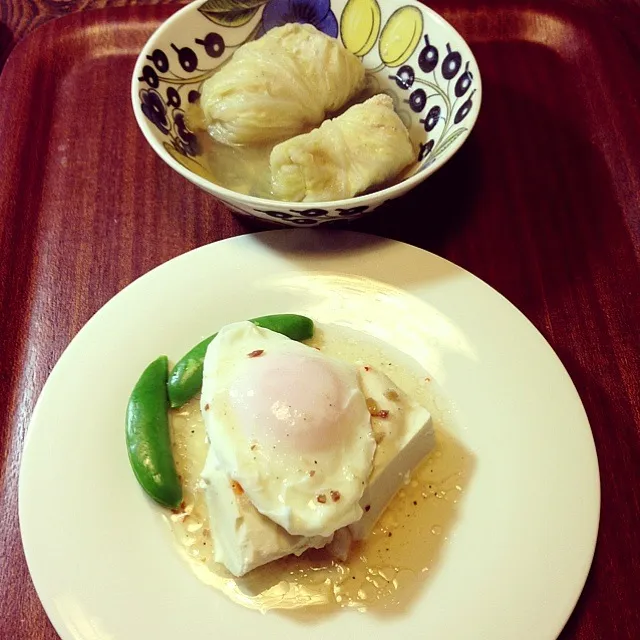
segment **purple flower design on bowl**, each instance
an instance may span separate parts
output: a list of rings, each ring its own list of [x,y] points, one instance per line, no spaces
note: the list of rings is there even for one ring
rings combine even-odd
[[[281,26],[287,23],[305,23],[313,25],[315,28],[329,36],[338,37],[338,22],[331,8],[330,0],[270,0],[265,6],[262,17],[262,31],[265,32],[275,27]]]
[[[197,156],[200,152],[200,145],[195,134],[190,131],[187,126],[185,120],[185,116],[183,112],[177,110],[174,113],[174,118],[175,128],[179,138],[176,142],[176,146],[184,155],[191,156]]]
[[[169,126],[166,107],[162,98],[158,92],[152,89],[147,90],[142,90],[140,94],[141,98],[141,109],[145,116],[164,134],[169,134]]]

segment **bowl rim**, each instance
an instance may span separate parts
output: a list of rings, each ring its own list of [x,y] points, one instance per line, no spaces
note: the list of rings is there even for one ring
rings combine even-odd
[[[257,209],[261,207],[287,209],[302,207],[306,210],[314,208],[325,209],[370,205],[379,200],[391,200],[401,196],[431,175],[449,161],[462,146],[471,133],[477,121],[482,104],[483,93],[481,73],[473,51],[465,39],[452,25],[433,9],[417,0],[402,0],[407,4],[418,7],[425,14],[458,37],[466,46],[470,60],[475,66],[476,74],[474,78],[477,106],[473,111],[467,130],[427,168],[397,183],[376,191],[349,198],[327,201],[285,201],[252,196],[234,191],[200,176],[177,161],[165,150],[162,144],[155,136],[150,124],[142,112],[139,102],[140,83],[139,78],[141,68],[148,54],[156,45],[159,39],[187,14],[197,10],[207,0],[192,0],[160,24],[147,40],[137,57],[134,65],[131,83],[131,99],[135,119],[144,137],[159,157],[175,171],[183,177],[214,196],[218,196],[227,203],[229,201]]]

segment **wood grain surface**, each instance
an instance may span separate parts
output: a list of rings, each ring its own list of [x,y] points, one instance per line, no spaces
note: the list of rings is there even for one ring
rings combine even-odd
[[[120,7],[134,4],[138,6],[171,4],[175,5],[186,4],[189,0],[137,0],[133,2],[129,0],[0,0],[0,69],[13,47],[13,46],[29,33],[38,27],[53,19],[69,15],[76,12],[109,7]]]
[[[596,557],[585,590],[562,636],[563,640],[610,640],[640,637],[640,614],[636,594],[640,572],[640,144],[640,6],[636,3],[545,2],[440,0],[430,3],[468,39],[484,76],[484,103],[476,129],[460,153],[445,167],[407,197],[349,227],[398,239],[431,250],[469,269],[511,300],[543,332],[572,376],[586,408],[598,450],[602,481],[602,518]],[[33,28],[56,16],[83,9],[40,28],[16,46],[0,77],[0,357],[2,415],[0,425],[0,639],[51,640],[57,637],[39,602],[28,574],[21,546],[17,512],[18,473],[23,440],[33,406],[51,368],[80,327],[119,290],[149,269],[196,246],[260,228],[235,216],[165,166],[139,134],[129,103],[129,84],[134,58],[152,30],[176,8],[163,6],[113,7],[125,3],[0,0],[2,52]],[[101,11],[85,11],[106,4],[112,8]]]

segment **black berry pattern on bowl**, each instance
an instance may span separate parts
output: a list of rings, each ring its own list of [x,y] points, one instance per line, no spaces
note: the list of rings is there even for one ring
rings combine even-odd
[[[399,89],[412,92],[402,99],[415,114],[420,114],[420,122],[426,135],[423,141],[419,142],[418,161],[421,163],[416,172],[431,165],[468,129],[463,123],[473,108],[473,97],[476,89],[468,93],[474,82],[474,74],[470,67],[470,61],[464,62],[460,52],[452,48],[451,43],[447,43],[443,52],[429,40],[429,34],[424,34],[423,39],[424,45],[418,53],[417,66],[422,75],[416,76],[416,69],[409,64],[405,64],[394,74],[389,77]]]
[[[207,170],[196,158],[200,153],[200,146],[194,133],[188,126],[184,107],[198,101],[200,95],[199,88],[204,81],[213,74],[214,69],[201,70],[198,66],[198,56],[191,46],[178,46],[173,43],[167,52],[157,47],[147,58],[149,64],[143,66],[142,73],[138,78],[140,84],[146,84],[148,88],[139,91],[142,112],[158,129],[165,137],[163,145],[177,161],[192,170],[196,164],[200,175]],[[224,41],[220,34],[208,33],[203,40],[198,38],[194,39],[194,46],[199,39],[203,44],[204,49],[217,55],[220,49],[224,52]],[[190,162],[186,163],[181,158],[189,158]]]
[[[301,210],[291,209],[287,212],[271,210],[256,209],[261,213],[265,214],[275,220],[284,220],[290,223],[302,226],[314,226],[322,223],[337,222],[344,219],[359,217],[365,213],[371,208],[368,206],[359,206],[348,208],[338,208],[334,211],[327,209],[316,208]]]

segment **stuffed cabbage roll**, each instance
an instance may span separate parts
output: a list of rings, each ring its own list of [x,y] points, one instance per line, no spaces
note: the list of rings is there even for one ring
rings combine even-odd
[[[291,23],[272,29],[259,39],[241,46],[229,62],[203,84],[200,101],[209,133],[215,139],[225,144],[239,145],[261,143],[286,139],[321,123],[327,114],[338,109],[364,87],[365,70],[360,60],[337,40],[324,34],[308,24]]]
[[[354,105],[338,118],[324,122],[319,128],[276,145],[270,154],[270,163],[273,195],[279,200],[316,202],[348,198],[361,193],[373,186],[394,177],[414,159],[414,151],[406,128],[394,110],[392,97],[381,93],[360,104]]]

